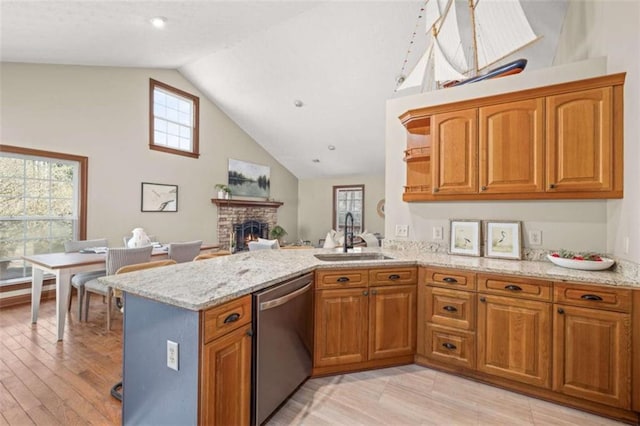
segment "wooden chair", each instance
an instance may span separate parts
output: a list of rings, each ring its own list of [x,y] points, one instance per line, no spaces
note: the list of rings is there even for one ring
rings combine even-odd
[[[152,246],[138,248],[111,248],[107,251],[106,266],[106,275],[114,275],[118,270],[124,266],[149,262],[151,258]],[[85,283],[84,290],[84,297],[85,311],[84,316],[86,322],[88,319],[88,311],[90,304],[90,293],[96,293],[105,296],[107,301],[107,331],[111,330],[111,316],[113,293],[112,288],[101,282],[96,278]]]
[[[106,269],[86,272],[82,272],[75,274],[71,277],[71,285],[76,289],[78,301],[78,316],[80,322],[82,319],[82,311],[84,287],[85,283],[96,278],[106,275]],[[64,242],[65,253],[78,252],[83,249],[97,247],[108,247],[108,239],[101,238],[103,239],[81,240],[72,240]],[[70,311],[72,299],[70,290],[68,298],[68,311]]]
[[[198,261],[223,256],[231,255],[231,252],[230,252],[226,250],[219,250],[219,251],[200,254],[193,259],[194,261]]]
[[[178,263],[182,263],[192,261],[200,252],[202,244],[202,240],[187,242],[179,243],[168,243],[168,255],[169,259],[173,259]]]

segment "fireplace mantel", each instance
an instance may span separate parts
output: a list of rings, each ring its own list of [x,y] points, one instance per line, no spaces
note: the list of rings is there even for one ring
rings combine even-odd
[[[271,201],[262,201],[244,200],[226,199],[222,199],[214,198],[210,201],[218,206],[233,207],[271,207],[278,208],[283,205],[283,202]]]

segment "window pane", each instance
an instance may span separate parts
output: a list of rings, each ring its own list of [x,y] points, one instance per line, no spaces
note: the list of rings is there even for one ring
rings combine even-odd
[[[166,97],[165,93],[160,90],[156,89],[154,91],[154,102],[160,105],[166,105]]]
[[[168,135],[167,138],[167,144],[169,147],[178,148],[179,148],[179,140],[177,136],[172,135]]]
[[[167,120],[174,122],[177,122],[178,120],[178,111],[175,109],[173,109],[167,108],[166,112],[166,116]]]
[[[50,234],[50,221],[34,220],[26,221],[26,237],[30,239],[37,238],[47,238]]]
[[[154,103],[154,115],[155,117],[166,118],[167,114],[166,109],[166,107],[162,105],[156,103],[155,105]]]
[[[25,188],[26,193],[33,197],[48,197],[50,189],[50,182],[47,180],[39,180],[29,179],[25,181],[26,186],[26,190]]]
[[[31,199],[25,199],[25,216],[45,216],[49,215],[49,200],[41,198],[35,198]]]
[[[187,127],[181,126],[180,127],[179,132],[179,136],[184,137],[182,138],[187,138],[189,139],[191,135],[191,129]]]
[[[178,99],[178,107],[179,111],[187,114],[188,115],[192,114],[191,113],[191,102],[182,99]]]
[[[175,136],[179,135],[179,127],[177,124],[173,123],[168,123],[167,126],[167,133],[170,135],[175,135]]]
[[[24,160],[15,158],[8,158],[4,157],[0,159],[0,176],[9,177],[22,176],[24,172]]]
[[[184,125],[187,126],[191,126],[191,115],[187,113],[181,112],[179,115],[179,123]]]
[[[166,103],[167,107],[172,109],[177,110],[178,108],[178,100],[175,96],[171,95],[168,94],[166,97]]]
[[[154,140],[155,144],[160,145],[165,145],[167,144],[166,135],[165,133],[162,133],[158,131],[157,130],[154,134]]]
[[[186,151],[190,150],[191,146],[190,141],[189,139],[181,138],[178,140],[180,141],[180,145],[179,148]]]
[[[167,130],[167,123],[165,120],[156,118],[154,121],[155,130],[157,131],[166,132]]]
[[[73,186],[68,183],[70,182],[57,181],[53,181],[55,182],[51,182],[51,196],[55,198],[73,198]]]
[[[38,160],[26,160],[25,164],[26,176],[28,178],[45,179],[49,179],[49,163],[44,161]]]
[[[61,163],[54,163],[51,170],[52,172],[51,178],[54,180],[69,183],[73,181],[74,169],[72,165]]]
[[[61,220],[57,221],[51,221],[51,236],[55,238],[55,237],[59,237],[63,238],[63,242],[65,240],[72,239],[69,237],[73,235],[73,228],[74,222],[70,220]]]
[[[50,216],[60,216],[69,217],[73,216],[73,199],[52,199],[51,201]]]

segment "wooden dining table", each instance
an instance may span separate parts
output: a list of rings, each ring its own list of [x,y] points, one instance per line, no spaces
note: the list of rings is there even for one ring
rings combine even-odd
[[[31,263],[32,267],[31,319],[33,324],[37,323],[43,283],[44,274],[49,273],[55,275],[56,293],[56,317],[57,341],[63,340],[64,331],[68,306],[68,297],[71,290],[71,277],[78,273],[105,269],[106,254],[72,252],[70,253],[52,253],[21,256],[24,261]],[[165,246],[160,248],[154,248],[151,256],[155,261],[168,257],[168,251]],[[202,244],[201,252],[212,251],[221,247],[216,244]]]

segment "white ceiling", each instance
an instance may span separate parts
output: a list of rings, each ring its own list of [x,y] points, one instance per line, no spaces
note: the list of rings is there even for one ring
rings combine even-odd
[[[8,62],[19,62],[111,66],[176,68],[291,172],[302,179],[357,174],[381,174],[384,170],[385,100],[398,95],[394,90],[423,1],[213,1],[196,0],[170,1],[48,1],[0,0],[0,60]],[[566,2],[528,0],[525,9],[534,29],[546,38],[518,56],[529,58],[528,70],[548,66],[552,63]],[[156,15],[168,18],[166,28],[155,30],[148,21]],[[422,39],[418,36],[409,61],[417,61]],[[296,99],[303,100],[303,108],[293,106]],[[337,148],[330,152],[329,144]]]

